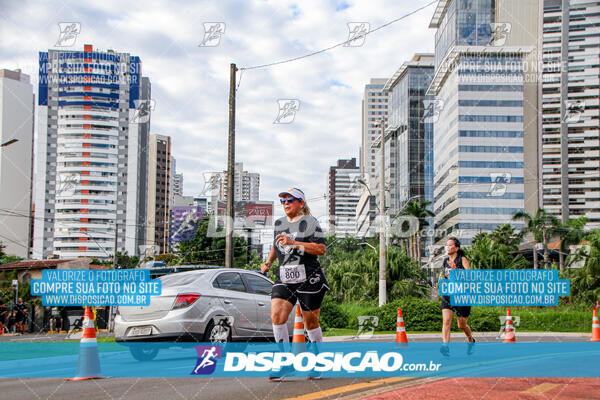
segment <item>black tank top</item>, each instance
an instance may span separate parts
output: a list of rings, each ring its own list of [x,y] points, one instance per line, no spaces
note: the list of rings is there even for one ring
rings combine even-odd
[[[449,262],[449,257],[445,257],[443,262],[444,274],[444,275],[447,280],[450,276],[450,270],[452,269],[449,265],[448,260]],[[462,264],[462,259],[464,255],[461,253],[459,253],[454,261],[455,265],[456,265],[456,269],[464,269],[464,267]]]

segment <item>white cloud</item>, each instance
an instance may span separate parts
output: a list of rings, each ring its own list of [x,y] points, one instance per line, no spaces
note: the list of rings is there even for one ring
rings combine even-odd
[[[214,2],[137,2],[124,3],[113,0],[84,4],[75,1],[55,2],[14,2],[3,7],[0,50],[0,68],[20,68],[31,75],[37,86],[37,53],[53,47],[58,35],[58,22],[81,22],[82,31],[75,47],[80,48],[87,42],[101,49],[110,48],[140,56],[144,74],[150,77],[156,106],[152,116],[152,132],[171,136],[178,170],[185,175],[185,194],[198,194],[203,186],[202,171],[221,170],[226,167],[229,78],[229,63],[236,62],[239,68],[286,59],[331,46],[348,38],[347,22],[370,22],[371,29],[425,5],[427,1],[400,2],[392,0],[369,0],[343,6],[344,2],[326,4],[316,0],[298,2],[284,1]],[[358,158],[361,129],[361,102],[364,86],[372,77],[390,77],[403,62],[410,59],[415,52],[432,52],[434,31],[427,28],[433,9],[429,7],[419,13],[369,35],[363,47],[339,47],[328,52],[292,63],[243,72],[237,99],[236,157],[249,171],[261,173],[261,195],[263,199],[274,200],[281,188],[293,184],[304,188],[310,199],[324,194],[329,166],[335,165],[338,158]],[[277,99],[298,98],[301,104],[294,123],[286,125],[272,124],[278,113]],[[204,35],[203,22],[226,22],[226,30],[219,47],[198,47]],[[326,214],[326,200],[311,203],[315,215]]]

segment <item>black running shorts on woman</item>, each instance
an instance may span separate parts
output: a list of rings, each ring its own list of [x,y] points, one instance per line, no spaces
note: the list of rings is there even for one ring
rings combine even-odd
[[[329,288],[317,256],[309,254],[292,246],[285,246],[276,243],[276,239],[274,239],[274,246],[279,263],[276,272],[276,280],[271,294],[271,298],[281,298],[295,305],[297,300],[304,311],[312,311],[320,308],[325,294]],[[281,234],[285,235],[296,241],[325,244],[324,235],[316,219],[309,215],[304,215],[298,221],[289,222],[285,216],[275,221],[274,238]]]
[[[466,318],[469,317],[471,310],[471,306],[452,306],[450,302],[450,296],[441,296],[442,301],[441,304],[441,309],[448,309],[452,310],[456,313],[458,317],[462,317]],[[449,258],[445,256],[442,267],[444,272],[444,276],[447,280],[450,275],[450,267],[448,263]],[[464,266],[462,264],[462,255],[455,258],[455,264],[457,269],[464,269]]]

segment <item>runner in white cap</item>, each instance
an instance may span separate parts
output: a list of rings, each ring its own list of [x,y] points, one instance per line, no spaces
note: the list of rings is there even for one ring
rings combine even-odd
[[[318,256],[324,255],[326,251],[325,237],[316,218],[312,216],[306,202],[304,193],[300,189],[292,188],[279,194],[286,216],[274,221],[274,243],[267,261],[260,267],[263,274],[270,270],[273,261],[277,258],[279,262],[276,272],[276,279],[271,296],[271,315],[275,340],[279,342],[289,342],[289,334],[286,323],[290,313],[298,300],[302,310],[303,319],[309,338],[311,342],[322,342],[322,329],[319,324],[319,315],[322,301],[327,290],[329,290],[324,273],[318,260]]]

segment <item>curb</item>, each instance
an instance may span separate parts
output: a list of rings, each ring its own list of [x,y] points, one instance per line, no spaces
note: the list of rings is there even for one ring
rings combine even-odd
[[[567,337],[578,338],[589,337],[590,333],[568,332],[517,332],[518,337],[533,337],[537,336],[550,337]],[[367,340],[375,338],[390,341],[395,341],[395,334],[377,334],[379,335],[374,335],[370,338],[362,338],[358,339],[353,336],[346,335],[342,336],[332,336],[324,337],[324,341],[329,341],[333,342],[338,341],[360,341],[360,339]],[[417,333],[407,334],[410,342],[410,338],[417,339],[434,339],[439,338],[441,341],[441,332],[438,334],[433,334],[429,333],[421,334]],[[480,332],[482,333],[473,332],[474,336],[479,337],[494,338],[498,336],[499,332]],[[462,340],[462,332],[453,332],[453,336],[460,337]]]

